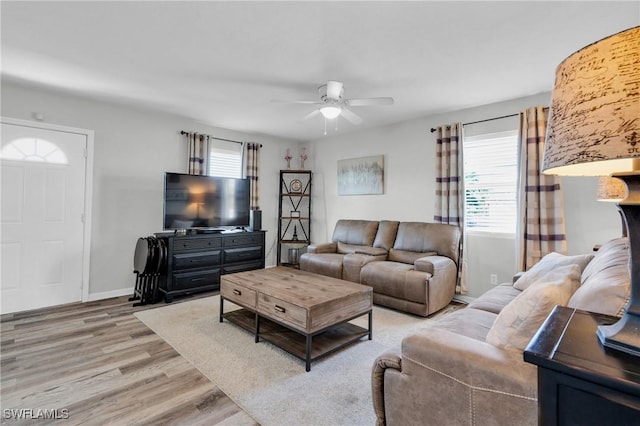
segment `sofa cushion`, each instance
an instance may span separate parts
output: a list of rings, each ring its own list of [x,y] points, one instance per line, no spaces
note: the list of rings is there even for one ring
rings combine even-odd
[[[435,252],[439,255],[448,257],[458,264],[460,230],[457,226],[445,224],[420,222],[401,222],[398,227],[397,235],[393,247],[396,250],[402,250],[412,252],[424,253]]]
[[[580,266],[573,264],[554,268],[530,286],[503,308],[486,336],[486,342],[498,347],[524,349],[552,310],[557,305],[566,305],[573,293],[580,284]]]
[[[358,220],[353,220],[341,219],[336,223],[332,239],[333,242],[339,242],[351,245],[357,245],[372,246],[378,227],[378,221]]]
[[[384,220],[379,222],[378,230],[373,244],[374,247],[383,249],[387,252],[393,246],[397,233],[398,227],[400,222]]]
[[[368,263],[375,261],[384,261],[386,258],[386,252],[380,255],[375,255],[356,253],[344,255],[342,266],[342,279],[345,280],[357,283],[361,283],[360,275],[362,267],[363,267]]]
[[[432,327],[443,329],[477,340],[484,341],[495,320],[497,315],[487,311],[475,309],[468,306],[466,308],[455,311],[432,323]]]
[[[593,259],[594,255],[592,254],[584,254],[572,256],[568,256],[554,252],[546,255],[537,263],[531,268],[520,276],[520,278],[512,285],[516,288],[523,291],[533,284],[542,277],[555,268],[567,265],[574,264],[578,265],[580,273],[584,270],[588,263]]]
[[[335,278],[342,279],[343,265],[343,261],[344,255],[335,253],[322,253],[320,254],[306,253],[300,257],[300,267],[302,270],[311,272]]]
[[[468,308],[483,310],[497,314],[509,303],[516,297],[522,293],[522,291],[518,290],[508,283],[503,283],[489,290],[473,301],[469,303]]]
[[[365,246],[358,245],[348,244],[342,242],[338,242],[336,243],[337,247],[337,253],[342,254],[350,254],[365,250],[369,247]],[[371,248],[373,249],[373,247],[370,247]]]
[[[630,296],[630,275],[628,267],[629,257],[628,239],[624,238],[619,238],[605,243],[596,254],[594,258],[585,269],[582,275],[582,283],[568,302],[568,307],[614,316],[621,316]]]

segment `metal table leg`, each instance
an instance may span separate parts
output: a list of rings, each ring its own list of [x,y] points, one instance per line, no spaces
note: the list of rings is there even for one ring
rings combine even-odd
[[[309,334],[307,334],[306,339],[306,360],[305,358],[306,363],[305,368],[306,368],[306,372],[309,372],[311,368],[310,366],[311,364],[311,356],[312,336]]]
[[[257,343],[259,342],[260,324],[260,317],[256,311],[255,318],[255,343]]]

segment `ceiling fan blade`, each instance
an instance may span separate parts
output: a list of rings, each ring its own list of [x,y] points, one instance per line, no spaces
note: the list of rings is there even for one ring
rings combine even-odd
[[[357,115],[351,111],[345,108],[343,108],[341,114],[345,119],[355,125],[357,125],[361,124],[363,120]]]
[[[343,84],[342,82],[334,81],[328,81],[327,86],[327,98],[338,100],[341,96],[343,88]]]
[[[320,110],[318,108],[310,113],[304,116],[300,121],[304,121],[309,119],[315,116],[320,114]]]
[[[295,101],[289,100],[285,100],[273,99],[269,102],[274,103],[279,103],[300,104],[321,104],[323,103],[319,101],[303,100],[293,100]]]
[[[365,106],[388,105],[394,105],[394,99],[390,97],[377,97],[376,98],[372,98],[350,99],[344,101],[350,106]]]

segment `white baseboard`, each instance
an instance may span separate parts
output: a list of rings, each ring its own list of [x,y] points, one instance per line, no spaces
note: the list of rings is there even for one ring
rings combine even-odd
[[[94,293],[90,293],[87,301],[92,301],[99,300],[128,295],[133,295],[134,288],[125,288],[104,292]]]

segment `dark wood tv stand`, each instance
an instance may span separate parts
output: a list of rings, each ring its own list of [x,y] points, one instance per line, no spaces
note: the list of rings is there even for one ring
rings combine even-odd
[[[203,291],[216,290],[220,288],[220,276],[224,274],[265,268],[265,231],[247,231],[232,233],[203,233],[180,236],[172,235],[168,236],[164,233],[159,233],[155,236],[163,239],[167,248],[167,257],[166,270],[159,279],[158,288],[160,294],[164,296],[165,302],[169,303],[173,301],[174,296]]]

